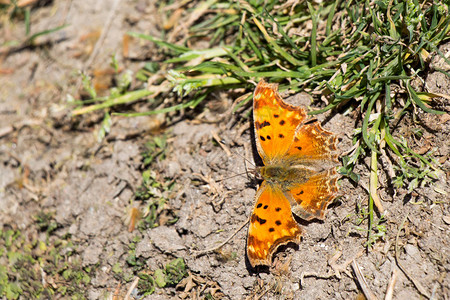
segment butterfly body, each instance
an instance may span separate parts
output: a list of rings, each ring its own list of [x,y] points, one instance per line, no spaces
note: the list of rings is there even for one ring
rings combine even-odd
[[[265,165],[259,169],[263,181],[257,192],[255,206],[251,217],[247,243],[247,255],[251,265],[270,265],[272,256],[279,246],[292,242],[297,244],[301,241],[302,229],[294,218],[293,214],[306,220],[316,218],[323,219],[327,206],[336,197],[337,187],[337,175],[335,170],[332,166],[337,158],[333,153],[335,149],[335,138],[330,132],[326,131],[316,122],[306,122],[306,113],[304,109],[290,105],[284,102],[278,93],[276,84],[269,84],[261,80],[254,92],[254,122],[257,150]]]
[[[280,189],[285,190],[290,189],[290,186],[300,183],[305,182],[307,178],[310,173],[307,169],[300,166],[287,166],[284,164],[275,164],[271,165],[268,165],[260,168],[260,171],[262,178],[271,184],[275,184],[279,185]]]

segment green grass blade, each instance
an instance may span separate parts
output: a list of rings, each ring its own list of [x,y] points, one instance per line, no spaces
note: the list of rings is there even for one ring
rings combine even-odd
[[[129,92],[127,94],[123,95],[107,100],[102,103],[88,106],[77,109],[75,109],[72,113],[73,116],[89,113],[97,110],[104,109],[110,107],[133,102],[145,97],[153,93],[152,91],[144,90],[139,90],[135,91]]]
[[[407,85],[407,89],[411,99],[413,100],[413,102],[423,110],[426,112],[440,115],[445,113],[446,112],[434,110],[426,106],[420,99],[417,94],[412,87],[408,81]]]
[[[67,24],[65,24],[51,29],[45,30],[42,31],[34,34],[27,39],[28,43],[33,43],[33,42],[36,38],[40,36],[45,35],[58,31],[67,27],[71,25]]]
[[[130,117],[145,116],[159,114],[171,112],[179,110],[186,108],[194,108],[201,102],[206,98],[207,94],[205,93],[199,97],[192,100],[188,102],[179,104],[174,106],[157,110],[150,111],[137,113],[113,113],[113,115],[124,116]]]
[[[268,33],[265,28],[259,21],[259,20],[254,17],[252,19],[257,26],[259,28],[265,39],[275,50],[278,53],[285,59],[290,63],[295,66],[300,66],[303,64],[302,63],[287,53],[284,49],[279,46],[276,42]]]
[[[316,66],[317,62],[317,26],[318,20],[317,11],[313,8],[312,4],[308,1],[307,3],[311,18],[312,22],[312,27],[310,40],[311,44],[311,48],[310,57],[311,65],[312,67]]]
[[[380,95],[380,92],[377,92],[370,97],[370,100],[363,120],[362,129],[362,133],[363,139],[366,145],[373,151],[378,153],[378,151],[370,140],[368,136],[369,131],[368,128],[369,119],[371,114],[372,109],[375,103],[378,99]]]
[[[127,32],[127,34],[133,37],[144,39],[153,42],[159,46],[163,47],[167,47],[169,49],[173,50],[175,53],[180,54],[184,53],[191,50],[189,48],[173,44],[157,38],[152,36],[139,33],[129,32]]]
[[[228,54],[231,49],[231,47],[219,47],[217,48],[208,49],[202,50],[193,50],[187,51],[183,53],[178,57],[166,60],[165,63],[169,64],[170,63],[175,63],[182,62],[191,61],[195,59],[201,59],[201,61],[208,60],[212,58],[224,56]]]

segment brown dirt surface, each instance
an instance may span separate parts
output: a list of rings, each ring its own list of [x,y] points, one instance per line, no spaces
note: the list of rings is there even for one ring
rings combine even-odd
[[[393,188],[389,158],[380,157],[379,192],[386,214],[385,221],[379,223],[381,236],[367,252],[367,219],[363,211],[367,210],[369,159],[354,171],[361,175],[361,184],[355,184],[345,177],[339,181],[341,196],[329,209],[325,221],[304,222],[305,233],[299,247],[287,246],[277,253],[272,269],[251,270],[245,256],[247,224],[222,248],[205,253],[201,251],[221,244],[247,221],[252,210],[258,181],[253,179],[251,162],[259,162],[252,138],[252,127],[246,111],[230,115],[228,109],[240,94],[213,94],[200,116],[187,112],[181,116],[174,114],[165,127],[166,146],[164,155],[151,165],[150,176],[158,183],[153,192],[167,200],[158,212],[157,226],[129,232],[127,218],[134,207],[145,211],[145,202],[137,201],[135,196],[142,181],[144,144],[154,138],[154,125],[163,122],[164,116],[130,118],[114,117],[110,135],[100,143],[96,137],[102,118],[98,113],[71,118],[66,100],[66,94],[77,94],[78,70],[84,68],[97,72],[99,90],[112,86],[109,65],[111,55],[117,54],[119,65],[136,72],[147,58],[159,55],[158,49],[136,43],[131,51],[132,60],[122,58],[123,36],[127,31],[142,32],[158,36],[161,18],[154,0],[119,1],[101,48],[92,65],[85,66],[116,2],[106,1],[85,2],[60,0],[32,9],[32,31],[39,31],[66,23],[71,25],[47,36],[35,46],[16,50],[0,58],[0,137],[0,230],[19,232],[22,241],[13,251],[29,248],[28,271],[7,274],[19,282],[37,282],[58,291],[56,295],[60,298],[76,295],[90,299],[122,299],[131,290],[131,297],[138,298],[137,290],[130,289],[137,274],[137,267],[151,274],[177,257],[184,258],[188,274],[177,286],[156,287],[155,293],[145,299],[199,298],[250,299],[354,299],[363,295],[352,260],[356,262],[370,289],[379,299],[384,298],[389,284],[395,274],[394,299],[424,299],[418,289],[396,263],[396,246],[399,262],[407,274],[422,286],[424,293],[437,299],[450,299],[450,234],[450,211],[448,206],[450,171],[449,116],[420,113],[414,123],[404,117],[394,134],[404,136],[415,151],[426,153],[432,151],[442,170],[433,184],[417,188],[414,192]],[[318,116],[324,128],[339,136],[338,148],[343,154],[352,148],[352,131],[360,121],[350,115],[327,114]],[[450,80],[432,68],[423,80],[432,92],[449,94]],[[23,24],[19,22],[8,27],[0,41],[20,40],[25,30]],[[12,261],[0,250],[0,266],[9,267]],[[90,278],[78,281],[67,273],[68,268]],[[450,67],[436,57],[431,64],[448,71]],[[448,57],[450,43],[439,48]],[[418,128],[424,133],[419,137],[412,132]],[[0,249],[7,246],[7,239],[0,241]],[[306,104],[316,107],[321,104],[317,102]],[[25,294],[23,300],[37,294]],[[175,215],[177,220],[173,225],[170,221]],[[135,260],[130,264],[130,252]]]

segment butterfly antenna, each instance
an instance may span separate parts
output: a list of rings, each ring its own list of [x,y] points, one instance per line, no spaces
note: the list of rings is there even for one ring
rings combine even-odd
[[[237,173],[233,175],[226,178],[220,179],[215,181],[217,182],[221,182],[221,181],[230,179],[238,176],[242,176],[245,174],[248,179],[250,177],[249,173],[254,174],[251,169],[249,170],[246,163],[247,162],[253,166],[254,166],[254,169],[256,169],[256,166],[250,161],[240,154],[236,152],[233,153],[240,155],[244,160],[245,170],[245,172],[241,173]]]
[[[252,162],[242,155],[238,153],[235,153],[242,158],[243,158],[246,172],[247,178],[258,178],[257,171],[258,167]],[[252,167],[253,168],[248,168],[247,165],[248,162]]]
[[[248,163],[253,166],[253,169],[257,169],[256,168],[255,164],[246,158],[246,157],[239,153],[231,150],[231,153],[241,157],[244,160],[245,172],[241,173],[236,173],[233,175],[226,178],[224,178],[216,180],[216,182],[220,182],[226,180],[239,176],[243,176],[245,174],[248,179],[249,176],[250,178],[249,173],[253,174],[253,173],[250,168],[250,172],[247,164]]]
[[[235,152],[235,154],[241,157],[242,159],[243,157],[243,160],[251,165],[255,168],[256,168],[256,165],[249,160],[244,156],[241,154],[237,152]],[[245,165],[246,167],[246,164]]]
[[[245,167],[245,174],[246,174],[248,179],[249,175],[249,171],[246,163],[248,163],[253,166],[254,169],[256,169],[256,165],[246,158],[246,157],[235,151],[230,150],[225,141],[220,138],[216,132],[212,131],[211,132],[212,136],[214,139],[225,152],[228,156],[232,156],[230,155],[235,154],[243,158]],[[228,179],[243,175],[244,173],[238,173],[225,179]],[[218,182],[223,181],[224,179],[222,179],[215,181]]]
[[[235,177],[242,176],[245,174],[247,174],[247,172],[243,173],[238,173],[231,176],[226,177],[228,178],[224,178],[216,180],[214,181],[216,182],[222,182],[222,181],[230,179]]]

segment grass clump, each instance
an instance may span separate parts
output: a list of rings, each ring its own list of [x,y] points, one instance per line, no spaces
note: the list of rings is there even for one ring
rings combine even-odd
[[[149,140],[145,145],[145,149],[142,153],[143,164],[142,183],[137,189],[135,195],[135,200],[145,202],[145,212],[138,226],[141,231],[149,228],[153,228],[162,225],[173,225],[178,219],[175,213],[166,203],[175,186],[175,180],[168,178],[161,178],[153,169],[153,167],[157,161],[165,160],[165,153],[167,150],[166,136],[156,136]]]
[[[31,21],[31,15],[33,7],[39,3],[35,1],[2,1],[0,4],[0,17],[2,20],[2,27],[12,27],[17,26],[17,23],[23,23],[24,27],[24,36],[2,42],[0,45],[0,55],[5,57],[10,54],[24,50],[24,49],[36,47],[37,48],[46,46],[49,43],[40,37],[45,36],[63,29],[69,25],[64,25],[58,26],[33,33],[33,27]]]
[[[147,296],[153,294],[157,288],[171,287],[175,286],[184,278],[188,276],[187,268],[183,258],[176,258],[166,264],[164,268],[159,268],[154,271],[153,272],[145,269],[143,265],[140,268],[136,269],[136,265],[131,264],[135,269],[136,274],[139,278],[137,289],[139,294],[143,296]]]
[[[86,287],[91,281],[92,270],[87,267],[82,267],[80,259],[76,254],[76,246],[70,241],[70,237],[55,240],[51,242],[39,240],[30,240],[18,230],[3,228],[0,232],[0,273],[0,296],[9,299],[25,298],[30,299],[65,297],[70,297],[74,299],[80,299],[85,298]],[[38,228],[49,236],[54,228],[55,221],[50,214],[40,213],[35,218]]]

